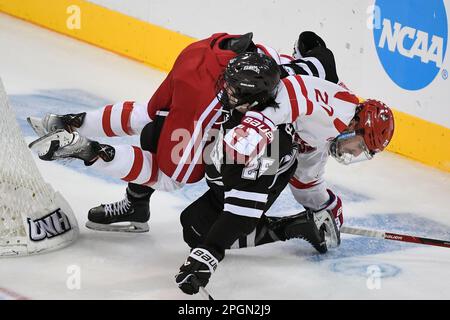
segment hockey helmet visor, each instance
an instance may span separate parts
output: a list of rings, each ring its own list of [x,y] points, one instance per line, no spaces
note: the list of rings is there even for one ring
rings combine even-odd
[[[342,133],[338,136],[331,142],[330,147],[330,153],[333,158],[335,158],[338,162],[346,165],[372,159],[375,153],[370,151],[365,142],[363,135],[359,134],[355,131]]]

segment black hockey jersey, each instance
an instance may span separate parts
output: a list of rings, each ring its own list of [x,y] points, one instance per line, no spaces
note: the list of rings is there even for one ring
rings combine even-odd
[[[231,129],[239,125],[243,115],[242,113],[235,111],[227,122],[222,125],[213,147],[210,153],[210,162],[206,167],[206,177],[209,187],[213,189],[218,199],[222,201],[224,206],[224,211],[238,215],[259,218],[265,210],[270,201],[269,196],[272,190],[276,188],[279,182],[277,181],[281,173],[288,171],[294,165],[297,146],[293,139],[293,128],[291,124],[280,125],[275,132],[274,141],[268,145],[265,154],[246,165],[237,163],[230,159],[224,149],[223,138],[227,130]]]
[[[293,139],[293,128],[291,124],[284,124],[277,127],[272,143],[267,146],[267,150],[263,155],[246,165],[237,163],[228,157],[223,141],[226,131],[235,127],[240,123],[243,116],[240,112],[234,110],[227,122],[223,123],[215,136],[215,140],[206,151],[205,159],[206,163],[206,179],[210,190],[192,206],[192,210],[209,211],[201,214],[204,220],[211,220],[212,226],[205,238],[204,245],[211,246],[217,250],[222,251],[230,247],[235,241],[253,230],[258,220],[270,207],[282,191],[286,187],[296,168],[297,161],[296,156],[298,146]],[[207,202],[201,205],[202,201]]]

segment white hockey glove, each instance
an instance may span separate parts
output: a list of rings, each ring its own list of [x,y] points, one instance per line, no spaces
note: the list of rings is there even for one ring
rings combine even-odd
[[[319,230],[323,230],[325,233],[325,239],[328,248],[334,248],[339,246],[341,241],[340,238],[340,228],[343,223],[342,202],[340,198],[334,194],[331,190],[326,189],[330,196],[327,206],[321,210],[314,213],[314,219],[317,226]]]

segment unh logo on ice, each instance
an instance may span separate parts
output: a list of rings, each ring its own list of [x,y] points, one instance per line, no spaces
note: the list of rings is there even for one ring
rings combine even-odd
[[[36,220],[27,219],[29,227],[29,236],[32,241],[39,241],[61,235],[72,229],[69,221],[66,215],[59,209],[58,209],[48,215]]]
[[[447,47],[448,33],[448,27],[447,16],[443,0],[377,0],[375,6],[379,14],[379,22],[374,29],[374,39],[379,59],[390,78],[400,87],[407,90],[419,90],[429,85],[440,71],[444,61]]]

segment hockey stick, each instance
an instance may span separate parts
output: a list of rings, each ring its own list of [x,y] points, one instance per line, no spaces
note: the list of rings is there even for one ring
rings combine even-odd
[[[405,242],[444,247],[450,248],[450,241],[434,239],[402,234],[374,230],[370,230],[344,226],[339,230],[343,233],[356,235],[377,238],[382,239]]]
[[[209,293],[203,286],[199,286],[199,291],[205,300],[214,300],[214,299]]]

